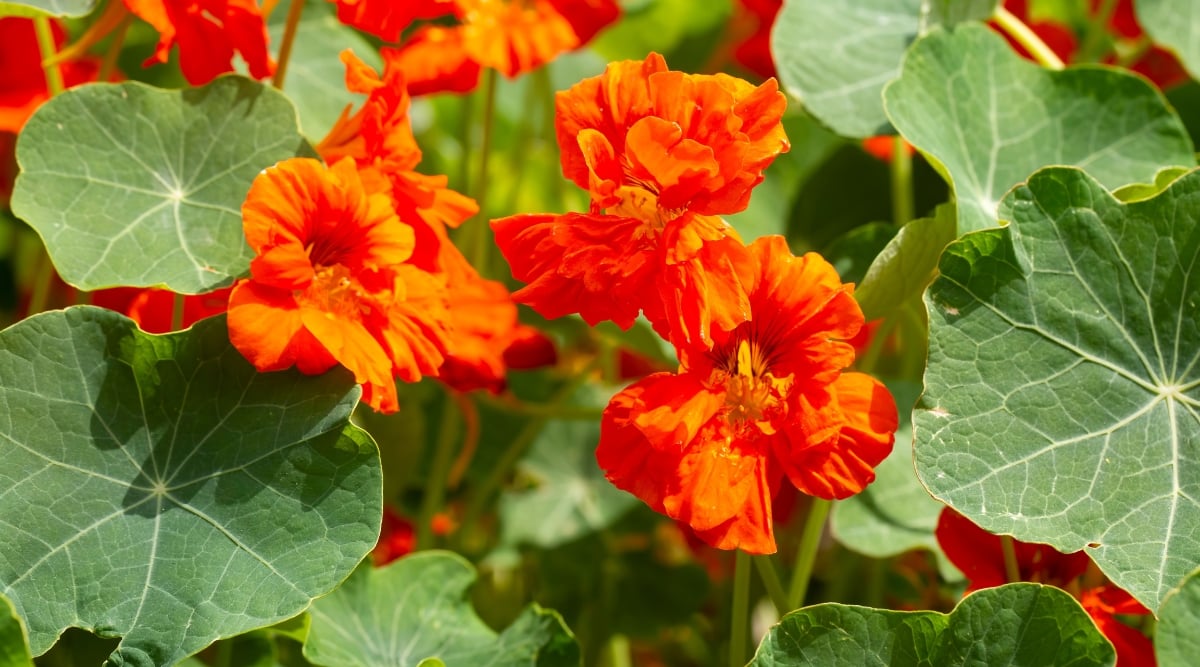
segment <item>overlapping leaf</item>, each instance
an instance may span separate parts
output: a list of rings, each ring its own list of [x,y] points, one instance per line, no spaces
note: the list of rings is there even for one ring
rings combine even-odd
[[[935,29],[912,45],[899,77],[883,91],[888,117],[906,139],[945,166],[955,191],[961,233],[998,225],[996,207],[1003,194],[1038,168],[1049,165],[1072,165],[1084,168],[1109,189],[1136,182],[1150,182],[1163,166],[1195,166],[1192,143],[1181,122],[1158,91],[1140,77],[1116,70],[1092,66],[1050,72],[1020,58],[998,35],[981,26],[967,24],[950,31]]]
[[[1134,7],[1138,21],[1155,42],[1171,49],[1177,53],[1181,62],[1194,78],[1200,77],[1200,6],[1189,0],[1135,0]]]
[[[930,347],[924,394],[914,415],[916,466],[929,490],[986,529],[1071,552],[1086,548],[1101,569],[1151,609],[1200,561],[1200,465],[1200,329],[1194,320],[1200,297],[1200,172],[1192,171],[1156,197],[1123,205],[1087,174],[1071,168],[1050,168],[1037,173],[1002,202],[1001,217],[1013,221],[1007,227],[971,234],[947,248],[940,264],[941,274],[925,295],[930,317]]]
[[[0,333],[0,489],[0,520],[6,543],[0,554],[0,587],[27,621],[32,652],[42,654],[68,626],[81,626],[103,636],[122,636],[113,664],[171,665],[215,640],[292,617],[344,579],[375,543],[381,512],[379,453],[369,436],[347,422],[359,394],[344,371],[311,378],[292,372],[260,374],[229,344],[223,318],[204,320],[188,331],[168,336],[148,336],[122,315],[89,306],[37,315]]]
[[[312,152],[299,133],[294,107],[281,93],[256,82],[233,75],[221,77],[202,88],[166,91],[136,83],[88,85],[72,89],[41,106],[22,131],[16,151],[21,170],[11,199],[14,212],[39,232],[62,278],[83,290],[117,285],[164,286],[181,293],[201,293],[223,285],[247,271],[252,254],[243,237],[240,207],[256,173],[282,159]]]
[[[20,617],[16,615],[10,602],[6,597],[0,595],[0,667],[32,667],[33,663],[28,644],[24,624]]]
[[[380,569],[364,565],[334,593],[315,602],[311,609],[312,622],[303,655],[314,664],[335,667],[374,667],[380,665],[414,667],[436,661],[449,666],[468,665],[475,667],[576,667],[580,662],[579,647],[557,614],[531,605],[500,635],[493,631],[476,616],[465,596],[476,575],[472,565],[454,553],[429,551],[404,557]]]
[[[891,611],[836,604],[821,604],[788,614],[766,635],[752,662],[752,667],[860,667],[864,665],[911,665],[935,667],[977,667],[1014,665],[1056,667],[1114,666],[1116,653],[1079,604],[1065,592],[1054,587],[1021,583],[975,592],[963,600],[951,613]]]
[[[956,237],[956,229],[954,208],[950,205],[939,207],[934,217],[914,220],[904,226],[872,262],[855,293],[855,297],[868,321],[890,315],[909,298],[918,296],[932,278],[941,250]]]
[[[0,3],[0,17],[11,16],[28,16],[81,17],[90,13],[97,3],[97,0],[8,0]]]
[[[1200,569],[1190,575],[1174,590],[1167,596],[1159,613],[1159,621],[1155,630],[1155,653],[1159,667],[1190,667],[1200,655]]]

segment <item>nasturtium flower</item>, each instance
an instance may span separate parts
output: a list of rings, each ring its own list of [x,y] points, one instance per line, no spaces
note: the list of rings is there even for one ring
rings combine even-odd
[[[232,61],[235,52],[240,53],[247,65],[251,76],[260,79],[270,76],[276,67],[267,49],[268,35],[263,16],[255,0],[123,0],[128,9],[151,25],[160,35],[155,52],[144,64],[167,63],[171,47],[179,45],[179,65],[188,83],[201,85],[224,73],[233,71]]]
[[[739,0],[736,4],[734,18],[730,25],[734,32],[732,36],[737,40],[733,47],[733,57],[736,62],[750,71],[764,78],[774,77],[777,73],[770,46],[770,37],[773,26],[782,6],[782,0]]]
[[[392,58],[405,69],[413,91],[428,92],[464,91],[476,87],[481,68],[492,68],[511,78],[540,67],[563,53],[582,47],[600,30],[615,21],[621,15],[617,0],[453,0],[453,13],[459,23],[453,26],[429,25],[418,28]]]
[[[842,371],[853,363],[854,351],[848,342],[863,325],[863,316],[852,296],[852,286],[841,283],[834,268],[817,254],[794,257],[781,236],[759,238],[747,249],[753,265],[746,277],[750,319],[727,331],[714,331],[714,345],[679,348],[679,372],[652,374],[617,393],[603,413],[597,459],[610,482],[642,499],[655,510],[690,526],[702,540],[716,547],[756,553],[775,552],[771,501],[785,484],[818,498],[844,498],[859,492],[874,479],[874,469],[891,451],[898,417],[894,401],[882,384],[865,374]]]
[[[491,222],[498,244],[517,279],[529,284],[513,296],[549,318],[578,312],[590,325],[608,319],[626,329],[643,312],[660,334],[675,343],[707,342],[709,326],[730,329],[746,319],[747,305],[736,273],[748,262],[740,237],[718,216],[743,211],[765,168],[789,146],[780,121],[787,102],[773,79],[757,87],[728,75],[694,75],[668,70],[662,57],[652,53],[646,60],[611,63],[602,75],[582,81],[556,97],[556,127],[564,174],[592,196],[588,213],[518,215]]]
[[[414,265],[414,257],[431,251],[418,246],[412,227],[400,220],[387,194],[366,189],[352,160],[344,159],[328,168],[312,158],[291,158],[265,170],[254,181],[243,205],[244,232],[255,254],[249,279],[238,281],[230,298],[228,325],[232,344],[260,371],[280,370],[295,365],[301,372],[319,375],[339,363],[349,369],[364,388],[364,402],[386,413],[398,409],[394,376],[410,382],[437,373],[446,349],[444,281]]]
[[[337,4],[337,18],[342,23],[376,36],[388,42],[398,42],[401,32],[415,20],[433,18],[445,15],[454,11],[454,0],[328,0]]]
[[[173,318],[177,294],[169,290],[152,288],[117,287],[95,291],[91,297],[92,304],[120,312],[134,320],[142,330],[151,333],[167,333],[173,330]],[[227,308],[231,288],[221,288],[208,293],[182,296],[181,328],[186,328],[204,318],[224,313]]]

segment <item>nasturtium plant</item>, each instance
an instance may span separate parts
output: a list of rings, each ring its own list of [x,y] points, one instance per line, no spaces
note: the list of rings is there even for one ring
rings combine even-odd
[[[332,667],[371,667],[382,664],[412,667],[436,660],[446,665],[477,665],[481,667],[566,667],[579,664],[579,647],[556,613],[533,606],[525,610],[499,635],[476,616],[465,596],[476,576],[474,568],[457,554],[433,551],[410,555],[379,569],[363,566],[335,592],[315,602],[310,610],[312,620],[303,655],[314,664]]]
[[[1200,570],[1192,573],[1176,586],[1165,598],[1159,613],[1159,621],[1155,630],[1155,656],[1160,667],[1184,667],[1195,661],[1195,656],[1200,654]]]
[[[0,667],[32,667],[33,661],[28,645],[24,623],[21,617],[15,613],[11,603],[6,597],[0,595]]]
[[[252,179],[260,170],[286,158],[313,153],[299,132],[294,106],[280,92],[244,77],[229,75],[201,87],[167,92],[137,83],[90,85],[71,90],[45,104],[29,121],[18,142],[17,157],[21,170],[13,195],[13,212],[37,230],[63,279],[82,290],[120,285],[165,287],[183,293],[202,293],[225,285],[248,270],[252,254],[243,237],[240,208]]]
[[[1152,181],[1156,172],[1164,166],[1195,166],[1194,148],[1182,123],[1159,92],[1141,77],[1112,69],[1089,66],[1072,67],[1062,71],[1048,71],[1017,56],[996,33],[978,25],[964,24],[952,30],[935,29],[919,38],[908,51],[899,77],[883,91],[888,116],[904,138],[944,167],[955,192],[960,234],[998,225],[997,205],[1006,192],[1035,170],[1046,165],[1073,165],[1083,168],[1107,188]]]
[[[38,16],[79,17],[88,14],[97,4],[97,0],[8,0],[0,3],[0,17],[11,16]]]
[[[1190,276],[1200,255],[1198,243],[1200,172],[1192,171],[1152,198],[1123,205],[1083,170],[1050,167],[1035,174],[1003,200],[1000,215],[1009,225],[968,235],[947,249],[926,299],[930,317],[930,348],[925,390],[914,416],[916,467],[929,491],[989,531],[1052,545],[1065,553],[1086,549],[1103,571],[1152,610],[1200,558],[1200,547],[1193,538],[1200,516],[1196,499],[1200,470],[1190,444],[1200,437],[1200,366],[1196,363],[1200,334],[1192,318],[1200,287]]]
[[[186,331],[166,336],[149,336],[123,315],[91,306],[36,315],[0,333],[0,397],[5,407],[0,425],[0,456],[5,462],[0,510],[8,535],[0,566],[0,586],[26,620],[33,654],[43,654],[66,628],[75,626],[121,640],[113,664],[172,664],[218,639],[290,618],[345,579],[374,543],[381,511],[379,453],[369,435],[347,422],[360,392],[343,372],[307,379],[294,372],[260,375],[230,346],[222,317],[206,320]]]
[[[1185,0],[1137,0],[1132,3],[1138,20],[1154,41],[1175,52],[1190,73],[1200,72],[1200,11],[1194,4]]]
[[[862,665],[923,665],[947,667],[1022,665],[1052,667],[1112,667],[1117,660],[1112,647],[1073,598],[1059,588],[1021,582],[970,594],[949,614],[924,611],[892,611],[837,604],[821,604],[790,613],[770,630],[751,663],[752,667],[814,666],[851,667]]]

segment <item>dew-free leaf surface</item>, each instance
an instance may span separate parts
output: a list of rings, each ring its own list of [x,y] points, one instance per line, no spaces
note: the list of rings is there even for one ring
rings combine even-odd
[[[90,306],[36,315],[0,332],[0,503],[0,523],[5,543],[0,552],[0,587],[27,621],[32,652],[42,654],[70,625],[122,640],[111,660],[114,664],[171,665],[215,640],[292,617],[347,576],[375,543],[382,511],[380,460],[372,439],[347,421],[360,394],[345,371],[310,378],[297,372],[259,373],[230,345],[223,317],[205,319],[186,331],[166,336],[145,335],[132,321],[116,313]]]
[[[964,24],[951,31],[934,29],[911,45],[899,77],[884,90],[885,108],[893,124],[909,142],[941,163],[948,173],[956,196],[960,234],[997,225],[997,205],[1005,192],[1044,165],[1071,165],[1081,167],[1110,189],[1131,183],[1150,182],[1163,166],[1195,166],[1194,148],[1182,123],[1159,92],[1139,76],[1098,66],[1072,67],[1062,71],[1048,71],[1019,57],[1000,36],[981,25]]]
[[[1154,639],[1158,667],[1191,667],[1200,655],[1200,569],[1190,575],[1176,588],[1167,595],[1158,614],[1159,620],[1155,628]]]
[[[1195,321],[1200,289],[1200,171],[1189,172],[1156,197],[1123,205],[1082,170],[1050,167],[1037,173],[1002,202],[1001,215],[1010,225],[968,235],[945,249],[940,265],[941,275],[925,293],[931,328],[925,390],[914,414],[915,458],[918,472],[929,491],[990,532],[1048,544],[1067,554],[1085,548],[1102,570],[1151,610],[1200,560],[1200,328]]]
[[[474,568],[463,558],[451,552],[427,551],[406,556],[378,569],[364,563],[337,591],[315,602],[310,611],[312,620],[303,655],[314,664],[335,667],[416,667],[434,659],[449,667],[578,667],[580,660],[579,647],[557,613],[531,605],[499,635],[480,620],[465,597],[476,576]]]
[[[242,232],[241,205],[253,179],[261,170],[281,160],[312,152],[299,133],[294,107],[280,92],[243,77],[229,74],[195,89],[161,90],[138,83],[96,84],[73,88],[42,105],[26,124],[17,143],[17,159],[21,167],[12,198],[13,212],[40,233],[59,272],[68,283],[85,290],[111,286],[163,286],[181,293],[202,293],[230,283],[233,278],[247,272],[252,254]]]
[[[867,321],[891,315],[909,298],[918,296],[932,278],[941,252],[945,246],[956,238],[956,216],[953,206],[945,205],[938,208],[934,217],[917,219],[907,223],[873,260],[854,293]]]
[[[949,615],[931,611],[903,612],[829,603],[812,606],[788,614],[768,632],[760,646],[750,667],[852,667],[894,665],[930,667],[980,667],[1020,665],[1027,667],[1083,667],[1115,665],[1115,652],[1080,605],[1063,590],[1037,584],[1019,583],[975,592],[964,599]]]

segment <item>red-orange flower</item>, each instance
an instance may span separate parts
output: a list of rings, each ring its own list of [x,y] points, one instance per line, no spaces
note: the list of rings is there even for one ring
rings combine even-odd
[[[782,6],[782,0],[739,0],[733,25],[741,37],[734,47],[734,60],[750,71],[764,78],[776,77],[776,69],[770,47],[770,36],[772,28]]]
[[[588,42],[598,31],[615,21],[620,15],[620,8],[615,0],[453,0],[454,13],[460,22],[454,26],[423,26],[391,58],[405,69],[414,93],[469,90],[477,85],[480,68],[492,68],[511,78],[549,63],[561,53],[576,49]],[[436,54],[436,62],[428,59]]]
[[[565,175],[592,195],[590,213],[516,215],[491,222],[497,241],[516,278],[529,284],[513,296],[550,319],[576,312],[591,324],[608,319],[627,329],[641,311],[664,337],[683,344],[708,340],[709,326],[730,329],[746,319],[747,305],[736,274],[746,262],[745,249],[734,231],[718,216],[743,210],[764,169],[789,146],[780,123],[786,102],[773,79],[758,87],[725,75],[692,75],[668,70],[661,56],[652,53],[646,60],[611,63],[603,75],[585,80],[557,96],[557,132]]]
[[[147,59],[145,66],[167,62],[171,48],[177,44],[180,50],[179,63],[185,77],[192,85],[203,85],[222,73],[233,71],[232,61],[235,52],[240,53],[248,66],[251,76],[261,79],[272,75],[275,65],[267,50],[268,35],[262,14],[255,0],[124,0],[126,7],[157,30],[160,36],[154,55]]]
[[[415,20],[433,18],[454,12],[454,0],[328,0],[337,4],[337,15],[340,22],[379,37],[385,41],[394,42],[398,41],[402,31]]]
[[[387,194],[367,191],[352,160],[345,159],[328,168],[313,159],[293,158],[265,170],[254,181],[242,210],[247,241],[257,255],[251,264],[251,277],[236,284],[230,299],[228,322],[232,344],[262,372],[296,366],[304,373],[323,373],[338,362],[350,370],[364,387],[364,400],[379,411],[395,411],[398,407],[394,376],[410,382],[436,373],[446,348],[444,286],[440,279],[414,266],[421,255],[437,251],[417,245],[413,229],[398,217]]]
[[[151,333],[166,333],[173,330],[172,323],[176,294],[168,290],[124,287],[99,290],[92,295],[92,304],[123,313],[135,321],[142,330]],[[204,294],[183,296],[181,327],[188,328],[197,321],[226,311],[231,288],[223,288]]]
[[[1117,654],[1117,667],[1154,667],[1157,663],[1152,642],[1147,636],[1140,631],[1118,620],[1117,615],[1145,616],[1151,613],[1145,606],[1138,602],[1127,592],[1114,586],[1100,586],[1082,591],[1079,596],[1079,602],[1092,618],[1101,632],[1113,645]]]
[[[841,372],[853,362],[853,350],[847,342],[863,325],[863,316],[851,294],[852,287],[841,283],[833,267],[816,254],[793,257],[782,237],[762,237],[747,249],[754,262],[746,283],[751,318],[729,331],[714,331],[714,346],[680,349],[680,371],[652,374],[615,395],[603,414],[597,460],[615,486],[635,494],[657,511],[689,525],[704,541],[719,548],[766,554],[775,551],[771,500],[786,481],[804,493],[824,498],[844,498],[860,491],[874,478],[874,467],[890,453],[897,424],[896,406],[882,384],[865,374]]]

